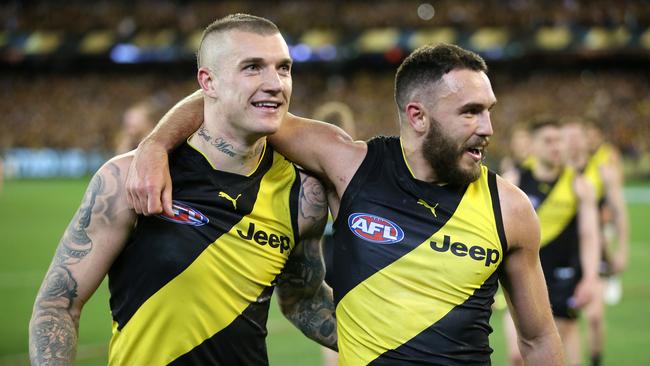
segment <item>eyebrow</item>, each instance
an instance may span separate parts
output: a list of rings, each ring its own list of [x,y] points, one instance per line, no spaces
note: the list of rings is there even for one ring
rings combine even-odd
[[[258,64],[266,62],[264,58],[258,57],[251,57],[243,60],[239,63],[240,65],[252,63]],[[281,60],[280,60],[279,64],[285,64],[292,65],[293,61],[289,58],[285,58]]]
[[[479,109],[481,110],[486,109],[490,110],[497,102],[496,99],[492,104],[486,107],[486,105],[481,103],[469,103],[461,106],[458,110],[462,112],[475,109]]]

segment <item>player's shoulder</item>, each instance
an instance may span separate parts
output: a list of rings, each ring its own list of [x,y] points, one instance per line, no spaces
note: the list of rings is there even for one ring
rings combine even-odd
[[[130,151],[113,157],[107,161],[99,168],[95,174],[95,176],[102,176],[105,181],[107,177],[115,184],[123,186],[125,182],[129,167],[134,157],[134,151]]]
[[[499,193],[500,202],[503,210],[504,210],[504,204],[508,210],[526,210],[532,206],[526,194],[517,186],[507,179],[497,174],[496,176],[497,186]],[[518,176],[520,174],[517,170]]]
[[[539,236],[539,222],[534,209],[530,201],[524,192],[519,188],[505,179],[497,175],[497,188],[499,192],[499,198],[506,237],[510,247],[516,247],[536,242],[534,238]]]

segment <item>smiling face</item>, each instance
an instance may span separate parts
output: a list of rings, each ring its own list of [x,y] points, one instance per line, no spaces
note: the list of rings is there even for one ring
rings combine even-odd
[[[456,185],[464,185],[476,180],[480,176],[482,160],[484,159],[485,149],[489,143],[489,137],[493,134],[490,116],[490,110],[497,102],[487,75],[483,72],[464,69],[456,69],[445,74],[436,85],[421,93],[422,104],[429,119],[430,126],[423,144],[423,153],[425,158],[431,165],[440,181]]]
[[[292,89],[291,67],[292,63],[287,46],[282,36],[278,33],[268,35],[238,30],[229,30],[215,35],[211,35],[204,46],[210,48],[202,57],[203,64],[198,73],[199,80],[206,95],[214,105],[213,115],[229,124],[235,129],[245,134],[268,135],[277,131],[288,110]]]

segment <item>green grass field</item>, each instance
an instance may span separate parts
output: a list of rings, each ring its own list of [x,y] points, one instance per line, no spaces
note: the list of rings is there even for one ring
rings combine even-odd
[[[27,329],[34,298],[59,238],[78,205],[86,185],[87,180],[54,180],[28,181],[8,181],[0,195],[0,232],[2,236],[0,262],[0,322],[3,326],[0,332],[0,365],[29,365],[27,353]],[[618,305],[608,309],[607,318],[608,334],[605,353],[605,365],[650,365],[650,317],[647,312],[650,307],[650,227],[647,222],[650,217],[650,201],[629,203],[632,231],[631,241],[632,251],[629,269],[623,276],[624,294],[623,301]],[[104,283],[85,307],[81,319],[77,365],[105,365],[111,324],[108,303],[108,289]],[[305,338],[280,315],[277,306],[273,306],[268,324],[269,332],[268,343],[271,365],[320,365],[320,347]],[[492,359],[494,365],[505,365],[504,341],[500,322],[502,313],[498,312],[493,317],[494,332],[491,338],[491,344],[495,351]],[[650,190],[650,185],[635,184],[636,189]]]

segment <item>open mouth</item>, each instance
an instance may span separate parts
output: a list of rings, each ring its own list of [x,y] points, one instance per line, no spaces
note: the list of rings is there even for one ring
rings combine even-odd
[[[261,101],[259,102],[252,102],[251,104],[255,107],[261,109],[265,111],[274,111],[278,110],[282,103],[278,102],[266,101]]]
[[[478,162],[478,161],[482,160],[483,154],[483,148],[481,147],[475,147],[473,148],[468,148],[466,151],[471,157],[474,160]]]

